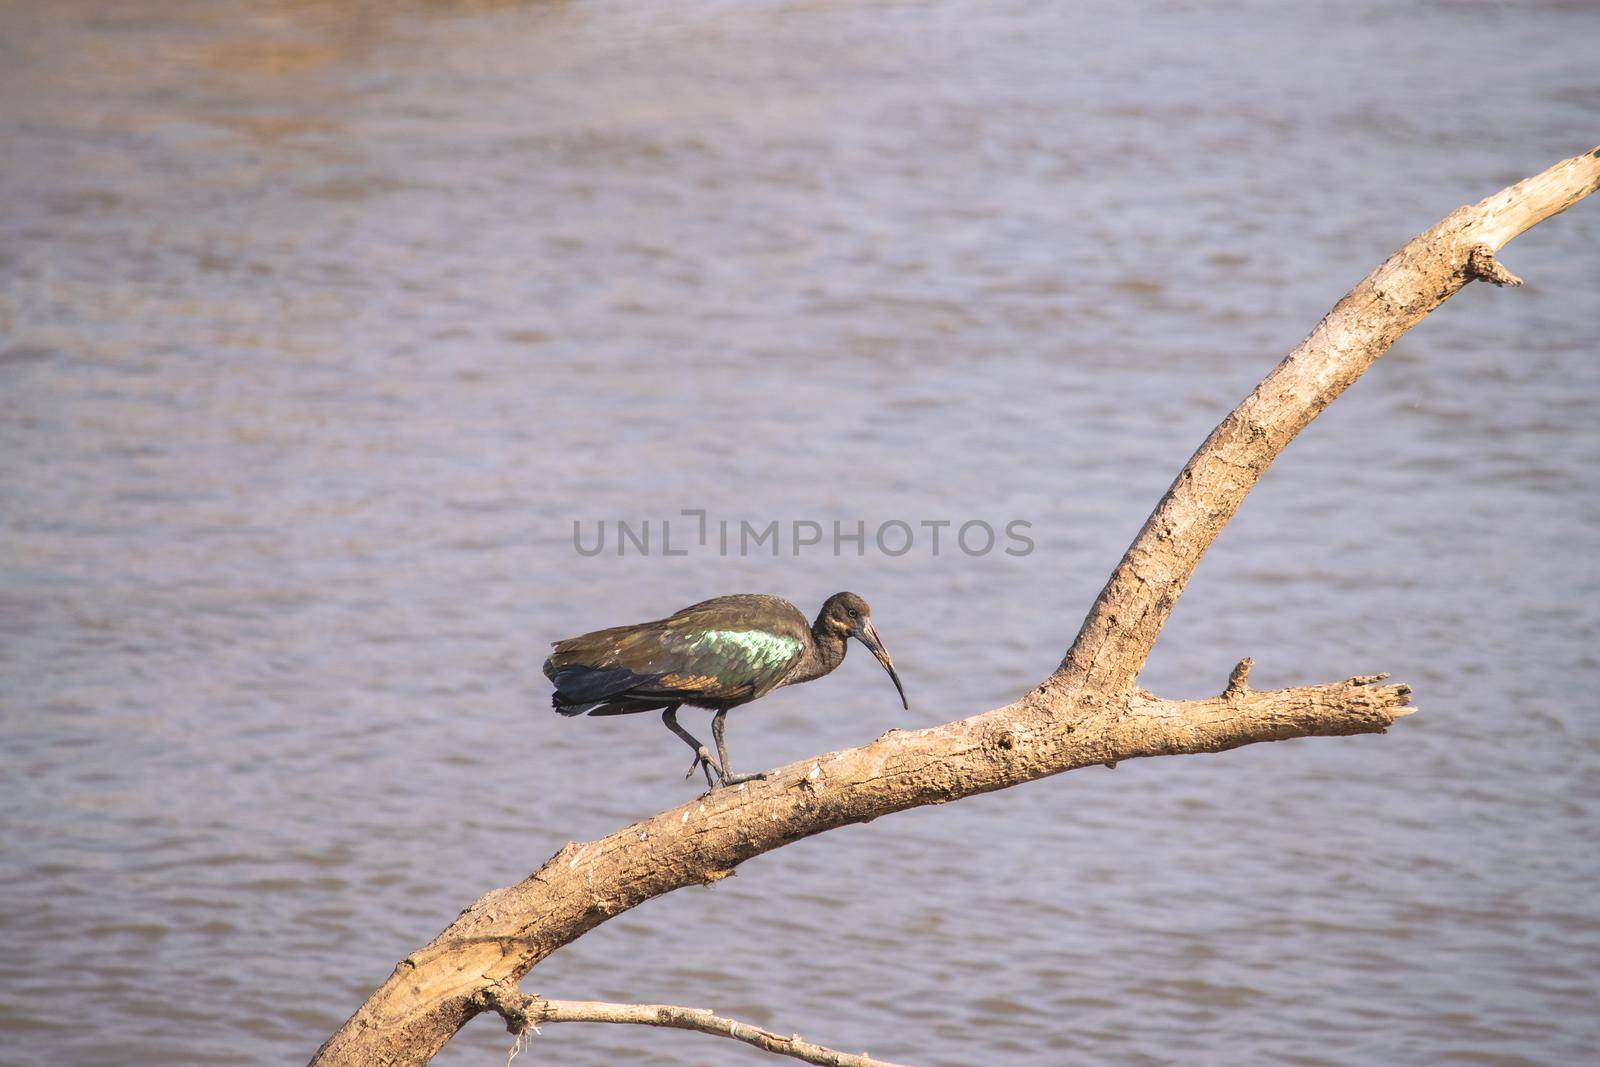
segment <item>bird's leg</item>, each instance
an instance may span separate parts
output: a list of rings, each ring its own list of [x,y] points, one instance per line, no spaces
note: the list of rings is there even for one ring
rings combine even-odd
[[[703,769],[709,788],[715,788],[717,783],[712,776],[713,769],[722,778],[722,768],[711,756],[709,750],[678,723],[676,718],[677,704],[667,706],[662,717],[664,724],[695,751],[696,756],[686,777],[691,777],[696,769]]]
[[[728,709],[722,709],[717,711],[712,721],[712,729],[721,765],[719,771],[722,785],[727,786],[758,780],[763,780],[766,776],[764,772],[735,775],[730,773],[724,738],[724,720]]]

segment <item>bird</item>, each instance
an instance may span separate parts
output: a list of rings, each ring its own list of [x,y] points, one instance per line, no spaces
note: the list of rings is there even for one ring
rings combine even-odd
[[[704,600],[659,620],[600,630],[556,642],[542,670],[555,686],[552,707],[563,716],[606,716],[661,710],[663,723],[696,753],[687,776],[703,769],[709,790],[763,778],[765,773],[735,775],[730,769],[724,735],[724,718],[731,708],[754,701],[778,687],[812,680],[831,673],[843,660],[851,637],[865,645],[889,674],[906,710],[909,706],[900,677],[872,622],[869,605],[857,594],[842,591],[828,598],[812,623],[787,599],[765,594],[735,594]],[[714,710],[712,729],[717,757],[677,722],[677,709],[684,704]]]

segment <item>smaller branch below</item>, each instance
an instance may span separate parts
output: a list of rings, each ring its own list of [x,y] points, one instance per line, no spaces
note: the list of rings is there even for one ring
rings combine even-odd
[[[798,1035],[783,1036],[759,1027],[715,1015],[710,1010],[657,1004],[628,1004],[588,1001],[552,1000],[522,993],[513,986],[502,984],[483,990],[477,998],[479,1007],[497,1012],[505,1020],[508,1031],[519,1036],[546,1023],[583,1022],[644,1025],[688,1030],[734,1039],[772,1053],[827,1067],[904,1067],[866,1055],[844,1053],[802,1040]]]

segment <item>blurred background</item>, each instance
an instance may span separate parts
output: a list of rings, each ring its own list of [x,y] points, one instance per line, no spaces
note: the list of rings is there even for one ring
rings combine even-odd
[[[1050,672],[1149,507],[1210,428],[1368,269],[1448,211],[1597,143],[1599,7],[1577,2],[898,2],[485,3],[63,0],[0,5],[0,1063],[105,1065],[302,1063],[404,956],[485,891],[521,879],[555,850],[695,796],[684,750],[654,718],[558,720],[539,669],[549,641],[733,591],[774,591],[811,610],[838,588],[863,593],[907,683],[908,713],[870,657],[733,714],[728,737],[739,768],[765,767],[997,706]],[[1246,654],[1262,688],[1385,670],[1414,685],[1421,712],[1387,736],[1301,741],[1089,771],[813,838],[620,917],[540,965],[525,987],[551,996],[683,1003],[913,1064],[1544,1064],[1577,1062],[1600,1044],[1600,810],[1600,358],[1600,204],[1586,203],[1515,241],[1503,257],[1527,288],[1470,287],[1406,338],[1276,463],[1200,569],[1144,676],[1164,696],[1209,695]],[[749,521],[1029,520],[1032,555],[597,556],[573,551],[572,522],[669,517],[684,507]],[[752,1065],[762,1054],[712,1037],[625,1027],[547,1027],[530,1062]],[[501,1064],[512,1039],[483,1017],[437,1063]]]

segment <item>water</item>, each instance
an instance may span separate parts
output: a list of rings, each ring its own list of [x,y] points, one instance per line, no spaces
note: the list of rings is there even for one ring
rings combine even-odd
[[[0,12],[0,766],[5,785],[0,863],[0,1060],[9,1065],[301,1063],[391,969],[480,893],[523,877],[555,849],[692,797],[682,746],[650,719],[558,720],[538,669],[547,641],[735,590],[772,590],[811,608],[840,587],[867,595],[913,699],[906,713],[869,657],[735,714],[729,731],[736,767],[768,766],[1001,704],[1051,670],[1129,537],[1204,432],[1370,267],[1445,212],[1596,142],[1598,9],[1586,4],[523,3],[9,3]],[[551,996],[681,1002],[911,1063],[1543,1064],[1580,1062],[1598,1043],[1600,431],[1600,206],[1587,203],[1516,241],[1504,257],[1528,288],[1471,287],[1404,341],[1282,457],[1200,569],[1144,677],[1168,696],[1214,693],[1247,653],[1263,687],[1386,669],[1415,686],[1422,712],[1388,735],[1257,746],[1216,757],[1130,762],[826,835],[749,863],[736,879],[651,902],[550,958],[524,986]],[[1029,519],[1038,548],[1029,556],[577,557],[571,521],[672,516],[683,507],[748,520]],[[698,1035],[573,1025],[545,1029],[533,1057],[557,1063],[752,1064],[760,1054]],[[510,1038],[482,1018],[437,1062],[498,1064]]]

